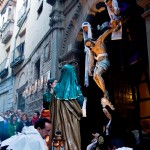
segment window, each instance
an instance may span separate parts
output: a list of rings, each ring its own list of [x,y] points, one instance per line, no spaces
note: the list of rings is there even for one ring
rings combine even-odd
[[[25,108],[25,100],[22,94],[23,92],[24,91],[20,91],[18,94],[18,109],[21,109],[23,112]]]
[[[20,88],[16,90],[17,94],[18,108],[19,110],[20,108],[23,112],[25,109],[25,98],[23,96],[23,92],[27,86],[27,82],[24,84],[20,87],[18,87]],[[25,77],[21,77],[23,78],[19,81],[24,80]]]
[[[25,42],[22,42],[17,48],[18,51],[20,55],[23,55],[24,51],[24,46]]]
[[[24,4],[22,5],[27,8],[28,4],[28,0],[25,0]]]
[[[40,58],[35,64],[35,73],[34,71],[35,80],[40,78]]]
[[[8,92],[0,94],[0,112],[5,112],[8,108]]]
[[[43,9],[43,1],[42,1],[40,6],[39,7],[37,11],[38,15],[38,17],[41,13]]]
[[[5,18],[3,16],[2,23],[2,27],[5,21]]]
[[[44,48],[44,60],[45,62],[49,60],[50,56],[50,45],[51,47],[50,43],[51,42],[47,43],[45,47]]]
[[[8,12],[8,19],[11,19],[11,7],[9,7]]]

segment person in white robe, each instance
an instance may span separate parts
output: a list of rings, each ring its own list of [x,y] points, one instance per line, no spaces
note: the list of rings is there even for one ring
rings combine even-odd
[[[45,138],[50,135],[50,133],[52,126],[51,121],[50,121],[46,118],[40,118],[35,124],[34,126],[27,126],[23,128],[22,132],[7,139],[1,143],[1,149],[5,149],[2,147],[7,147],[6,150],[39,150],[48,150],[47,144],[46,143]]]

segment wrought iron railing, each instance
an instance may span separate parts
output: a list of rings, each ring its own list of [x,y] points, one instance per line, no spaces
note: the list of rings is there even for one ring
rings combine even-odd
[[[0,78],[3,78],[7,76],[8,74],[8,65],[9,59],[7,57],[0,65]]]
[[[15,68],[14,67],[19,65],[20,64],[24,61],[24,42],[22,43],[18,46],[16,47],[12,53],[12,60],[10,66],[11,68]]]
[[[3,26],[1,31],[2,33],[2,43],[6,44],[10,39],[11,38],[13,33],[13,29],[14,21],[9,19],[9,20],[6,21]]]

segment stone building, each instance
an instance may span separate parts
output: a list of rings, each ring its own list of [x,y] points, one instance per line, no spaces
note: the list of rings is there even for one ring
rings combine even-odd
[[[1,1],[1,42],[0,46],[3,50],[2,53],[4,57],[1,57],[1,63],[2,61],[1,68],[1,111],[6,111],[12,107],[15,109],[22,109],[22,111],[30,112],[32,110],[36,109],[40,109],[39,101],[41,101],[44,88],[43,81],[45,84],[47,79],[50,75],[50,60],[51,58],[49,34],[50,30],[49,23],[49,15],[52,9],[52,8],[47,2],[42,0],[37,2],[28,0],[15,1],[11,0],[7,0],[5,1]],[[32,101],[35,101],[35,104],[32,104]],[[10,61],[6,61],[7,58]]]
[[[98,130],[102,115],[101,110],[100,98],[102,97],[102,93],[90,76],[90,87],[84,87],[84,69],[85,58],[83,36],[81,26],[84,21],[90,22],[96,38],[101,34],[100,28],[104,22],[110,19],[107,12],[106,7],[103,0],[29,0],[0,0],[0,12],[1,38],[0,49],[1,53],[0,62],[0,113],[12,107],[15,109],[21,109],[31,115],[34,110],[40,110],[42,105],[42,95],[46,89],[46,83],[48,78],[53,77],[59,78],[61,66],[66,63],[75,63],[75,67],[84,96],[88,98],[87,109],[88,119],[84,119],[83,124],[87,123],[86,129],[92,132]],[[150,5],[149,0],[125,0],[126,1],[119,0],[119,5],[122,9],[121,15],[124,21],[122,40],[112,41],[109,36],[106,41],[111,65],[109,70],[103,75],[110,95],[110,99],[122,116],[130,121],[135,121],[138,125],[141,123],[143,128],[149,132],[150,130],[150,114],[149,110],[150,102],[150,86],[149,81],[150,77],[149,66],[150,55],[149,34],[149,7]],[[106,9],[103,11],[100,9],[102,8]]]
[[[1,53],[0,61],[1,59],[0,70],[0,91],[0,110],[1,112],[5,111],[13,106],[13,97],[14,99],[13,92],[13,79],[11,75],[12,73],[10,67],[9,68],[10,62],[11,53],[10,51],[11,39],[13,34],[13,30],[15,15],[15,10],[16,2],[14,1],[2,1],[0,2],[1,12],[0,20],[1,28],[1,41],[0,45]]]

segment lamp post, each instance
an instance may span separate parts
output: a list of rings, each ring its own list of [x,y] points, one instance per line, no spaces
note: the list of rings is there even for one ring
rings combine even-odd
[[[56,131],[55,135],[52,142],[52,150],[66,150],[64,149],[65,145],[65,140],[64,140],[62,135],[61,132],[62,131],[57,130],[59,131]]]

